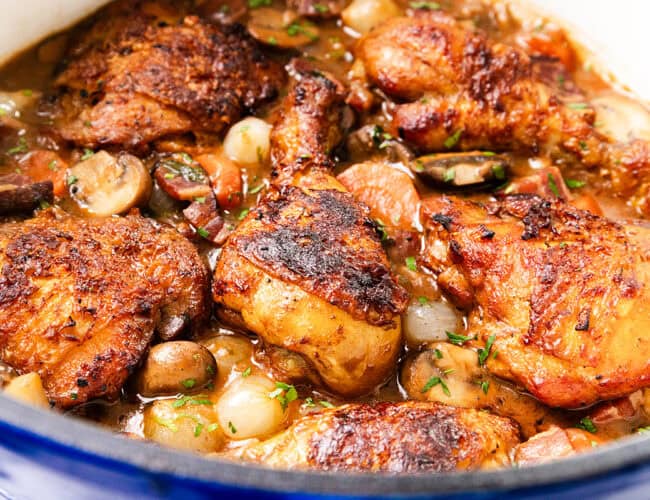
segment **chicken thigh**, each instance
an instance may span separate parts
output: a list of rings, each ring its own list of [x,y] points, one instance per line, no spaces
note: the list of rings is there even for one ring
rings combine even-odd
[[[424,203],[427,245],[421,261],[438,275],[438,283],[458,305],[469,311],[468,334],[477,337],[476,346],[489,351],[482,359],[491,373],[519,384],[544,403],[552,407],[575,408],[626,395],[650,383],[650,228],[640,225],[620,224],[572,207],[558,200],[546,200],[534,195],[508,195],[500,201],[485,205],[450,197],[432,198]]]
[[[497,467],[510,464],[509,454],[519,442],[518,428],[512,421],[480,411],[455,408],[435,403],[409,401],[400,403],[350,404],[313,413],[298,420],[284,432],[265,441],[244,446],[228,453],[230,457],[267,464],[273,467],[292,468],[313,468],[336,471],[365,471],[398,473],[443,472]]]
[[[614,191],[633,205],[640,214],[650,216],[650,145],[640,138],[628,144],[618,143],[598,131],[594,125],[596,117],[594,110],[584,102],[567,102],[537,76],[530,58],[520,49],[491,41],[483,32],[469,30],[441,12],[419,12],[411,17],[392,18],[368,34],[359,43],[356,54],[363,65],[367,81],[398,102],[391,111],[393,133],[423,151],[488,149],[530,152],[547,152],[554,156],[575,159],[588,168],[600,168],[600,172],[609,179]]]
[[[173,229],[161,226],[136,214],[123,218],[85,219],[48,212],[26,221],[0,224],[0,351],[2,360],[20,373],[39,372],[51,403],[64,409],[100,397],[115,397],[146,351],[155,331],[170,336],[188,326],[199,327],[208,314],[208,273],[195,248]]]
[[[223,247],[214,275],[213,298],[224,309],[239,316],[245,327],[259,335],[265,342],[303,355],[329,390],[344,395],[357,395],[367,392],[383,381],[393,369],[400,347],[401,328],[399,316],[406,306],[407,294],[392,274],[376,228],[368,216],[367,208],[359,204],[328,171],[332,164],[329,154],[339,141],[343,97],[340,86],[325,75],[297,63],[292,66],[296,82],[285,101],[282,115],[272,131],[271,142],[274,184],[269,192],[242,222]]]

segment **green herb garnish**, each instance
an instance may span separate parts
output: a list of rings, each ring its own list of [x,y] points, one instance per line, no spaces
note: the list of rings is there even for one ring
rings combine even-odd
[[[466,336],[452,332],[447,331],[445,332],[449,341],[453,344],[461,346],[462,345],[466,342],[477,339],[476,338],[476,336],[470,337],[471,336]]]
[[[463,130],[459,129],[452,135],[445,140],[444,143],[445,148],[450,149],[451,149],[457,145],[460,140]]]
[[[181,380],[181,385],[187,389],[191,389],[192,388],[196,385],[196,379],[193,378],[189,378],[182,381]]]
[[[276,389],[269,394],[270,399],[277,399],[280,403],[284,411],[286,411],[288,404],[298,398],[298,394],[296,388],[292,385],[281,382],[275,382]]]
[[[547,176],[549,187],[553,194],[557,197],[561,196],[560,195],[558,187],[555,181],[555,179],[553,175],[549,173]]]
[[[478,354],[479,366],[483,366],[487,360],[491,349],[496,337],[494,334],[489,336],[488,340],[487,340],[485,348],[478,349]]]
[[[592,420],[588,417],[585,417],[580,420],[579,424],[576,425],[576,428],[582,429],[591,433],[596,433],[597,429]]]
[[[425,385],[421,388],[421,393],[425,393],[434,387],[440,385],[444,394],[450,397],[451,395],[447,385],[445,383],[440,377],[434,376],[429,379]]]
[[[410,256],[405,258],[405,263],[406,266],[410,271],[417,272],[417,267],[416,258],[413,256]]]
[[[572,179],[566,179],[565,182],[568,188],[573,189],[578,189],[584,187],[587,183],[584,181]]]

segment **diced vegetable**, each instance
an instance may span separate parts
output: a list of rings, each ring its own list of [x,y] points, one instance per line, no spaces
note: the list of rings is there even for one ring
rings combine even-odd
[[[75,165],[68,170],[68,184],[72,198],[84,209],[90,214],[98,216],[108,216],[123,213],[134,207],[146,203],[151,192],[152,182],[148,171],[141,161],[134,156],[124,153],[114,156],[105,151],[101,151],[91,155],[86,159]]]
[[[56,152],[48,150],[38,149],[31,151],[20,159],[19,165],[22,172],[33,180],[39,182],[52,181],[54,195],[58,197],[64,196],[67,190],[66,175],[68,165]]]
[[[215,198],[211,194],[195,201],[183,210],[183,215],[194,227],[199,236],[218,245],[222,244],[226,239],[229,232],[224,225],[224,220],[219,213]]]

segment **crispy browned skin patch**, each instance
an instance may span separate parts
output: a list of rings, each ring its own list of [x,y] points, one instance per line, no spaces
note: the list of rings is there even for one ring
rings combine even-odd
[[[100,19],[72,52],[71,61],[55,82],[61,90],[59,115],[55,125],[64,138],[84,146],[93,147],[109,144],[137,147],[162,136],[192,131],[217,133],[263,102],[275,96],[284,79],[281,67],[264,56],[256,43],[240,25],[219,26],[208,24],[191,15],[172,25],[161,24],[157,17],[145,13],[137,6],[131,7],[127,5],[110,19]]]
[[[628,145],[616,144],[594,128],[595,112],[589,108],[572,109],[563,102],[563,96],[538,79],[540,75],[528,56],[519,49],[489,40],[483,32],[468,30],[446,15],[439,13],[420,13],[414,18],[392,18],[364,37],[358,45],[357,55],[363,61],[369,82],[400,102],[392,114],[392,132],[425,151],[488,149],[530,152],[549,151],[552,155],[574,158],[587,167],[599,167],[604,176],[611,179],[613,191],[632,204],[641,214],[650,215],[650,149],[645,141],[637,140]]]
[[[115,397],[145,352],[154,333],[191,325],[198,328],[207,315],[208,274],[194,246],[169,227],[157,227],[152,221],[135,215],[117,219],[86,219],[46,214],[24,222],[0,224],[0,345],[2,360],[22,372],[37,371],[42,377],[50,400],[59,407],[69,407],[97,397]]]
[[[428,233],[424,262],[439,274],[440,286],[470,310],[469,332],[479,336],[478,343],[483,346],[492,335],[495,339],[492,349],[498,356],[488,358],[487,368],[498,376],[515,381],[549,406],[573,408],[625,395],[650,384],[650,228],[618,224],[556,201],[549,201],[533,195],[513,195],[486,207],[454,198],[434,198],[427,201],[424,208]],[[442,241],[448,253],[442,257],[436,247]]]
[[[390,472],[396,473],[437,472],[486,468],[509,464],[509,453],[519,441],[518,427],[510,420],[474,410],[460,409],[440,404],[409,401],[400,403],[350,404],[312,414],[300,419],[284,432],[262,443],[249,445],[230,453],[229,456],[264,463],[274,467],[297,468],[314,468],[322,470]]]
[[[303,67],[301,63],[295,63],[296,82],[285,102],[284,110],[272,134],[272,157],[276,174],[273,187],[237,228],[224,247],[214,275],[213,296],[216,302],[240,314],[247,327],[258,334],[267,342],[300,353],[310,361],[328,387],[337,392],[351,395],[366,392],[384,380],[392,368],[399,350],[400,330],[399,314],[404,310],[408,297],[393,276],[374,224],[369,218],[367,209],[359,204],[328,171],[332,163],[328,155],[340,137],[339,126],[343,96],[339,85],[326,76]]]

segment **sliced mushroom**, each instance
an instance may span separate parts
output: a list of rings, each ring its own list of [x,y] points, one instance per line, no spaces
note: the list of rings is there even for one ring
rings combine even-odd
[[[408,164],[415,156],[411,150],[390,134],[385,132],[381,126],[377,125],[366,125],[348,135],[347,145],[348,149],[353,156],[363,157],[370,153],[382,152],[387,155],[388,160],[393,162],[400,161]]]
[[[209,180],[208,176],[202,168],[196,163],[191,160],[182,161],[176,158],[185,155],[174,155],[159,161],[156,165],[154,176],[156,180],[162,189],[173,198],[182,201],[193,201],[210,195],[212,191],[209,184]]]
[[[247,27],[252,36],[262,43],[283,48],[294,48],[306,45],[319,39],[319,29],[311,23],[305,20],[299,19],[295,12],[288,10],[283,12],[273,8],[261,8],[251,11]]]
[[[141,161],[134,156],[124,153],[114,156],[104,151],[100,151],[70,168],[68,178],[71,196],[78,204],[90,214],[98,216],[108,216],[123,213],[136,206],[146,203],[151,192],[152,182],[148,171]]]
[[[433,154],[421,157],[410,163],[410,168],[422,178],[431,181],[436,184],[461,188],[475,186],[492,182],[503,182],[506,178],[511,165],[509,160],[505,156],[487,152],[477,152]]]
[[[335,17],[339,15],[345,6],[345,0],[287,0],[287,6],[296,11],[302,16],[325,19]]]
[[[30,211],[44,204],[49,204],[53,202],[53,183],[50,181],[34,182],[27,176],[16,174],[9,174],[4,176],[0,176],[0,215],[11,214]]]

